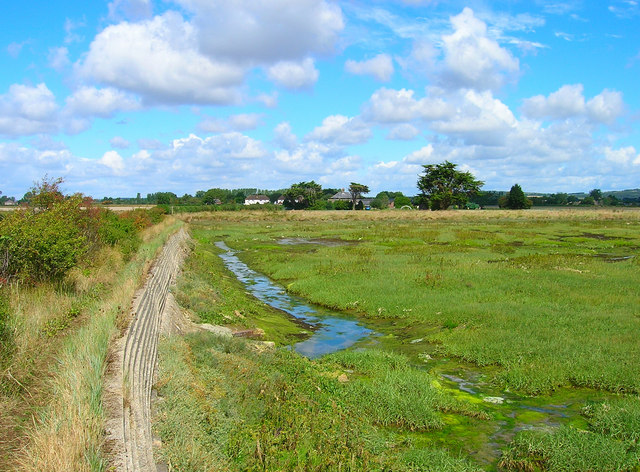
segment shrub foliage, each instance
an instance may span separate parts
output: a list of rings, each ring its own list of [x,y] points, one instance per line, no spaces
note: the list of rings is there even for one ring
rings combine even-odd
[[[78,194],[64,196],[60,190],[61,179],[49,180],[45,178],[28,192],[28,204],[24,208],[14,211],[0,221],[0,284],[10,279],[16,279],[30,283],[60,280],[74,267],[87,259],[103,244],[120,247],[126,258],[137,249],[139,242],[138,231],[158,221],[162,216],[162,211],[135,210],[119,215],[93,206],[91,199]]]

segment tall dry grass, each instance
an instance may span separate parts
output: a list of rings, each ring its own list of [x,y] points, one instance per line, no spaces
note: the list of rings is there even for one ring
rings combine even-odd
[[[0,392],[0,407],[5,415],[0,422],[0,436],[6,432],[11,441],[0,446],[0,469],[35,471],[51,470],[70,471],[106,470],[106,464],[101,450],[103,437],[102,378],[110,339],[117,333],[119,316],[127,311],[134,293],[140,285],[151,262],[166,240],[182,223],[173,218],[167,219],[143,233],[144,242],[135,256],[126,265],[117,250],[105,248],[88,267],[73,270],[61,285],[36,287],[12,286],[9,290],[9,298],[14,316],[15,349],[12,361],[3,376],[3,384],[8,384],[7,373],[17,384],[12,391]]]

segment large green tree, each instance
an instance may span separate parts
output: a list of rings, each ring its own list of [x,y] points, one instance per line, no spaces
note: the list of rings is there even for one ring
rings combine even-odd
[[[445,210],[453,205],[464,206],[467,202],[469,197],[477,193],[484,183],[478,180],[469,172],[463,172],[456,169],[457,165],[446,160],[444,163],[432,165],[424,165],[424,173],[419,176],[417,184],[418,188],[421,192],[418,199],[421,207],[424,208],[428,207],[434,210]]]
[[[316,202],[322,193],[322,187],[314,181],[308,182],[301,182],[293,185],[284,192],[285,201],[284,203],[286,208],[305,209],[313,206]]]
[[[351,182],[351,183],[348,189],[351,197],[353,210],[356,210],[357,202],[363,196],[361,195],[369,192],[368,186],[359,183]]]
[[[511,188],[509,193],[507,194],[505,204],[506,208],[513,209],[527,209],[531,208],[532,204],[531,200],[528,200],[519,184],[514,184]]]

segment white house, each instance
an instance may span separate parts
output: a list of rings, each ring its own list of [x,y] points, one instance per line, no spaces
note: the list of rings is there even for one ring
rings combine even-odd
[[[246,205],[261,204],[265,204],[270,203],[270,202],[269,198],[265,195],[250,195],[245,198],[245,200],[244,204]]]

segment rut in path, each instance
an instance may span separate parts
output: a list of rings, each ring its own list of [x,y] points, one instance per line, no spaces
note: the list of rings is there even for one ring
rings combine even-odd
[[[117,358],[112,374],[115,378],[115,386],[111,387],[111,393],[117,397],[115,401],[116,408],[111,408],[114,417],[107,426],[107,441],[112,443],[114,465],[118,470],[131,471],[156,471],[156,466],[153,456],[153,439],[151,429],[151,397],[157,358],[157,348],[162,318],[169,292],[170,285],[174,282],[185,255],[185,243],[189,237],[185,230],[181,229],[168,240],[150,272],[146,283],[133,302],[132,319],[129,328],[116,353]]]

